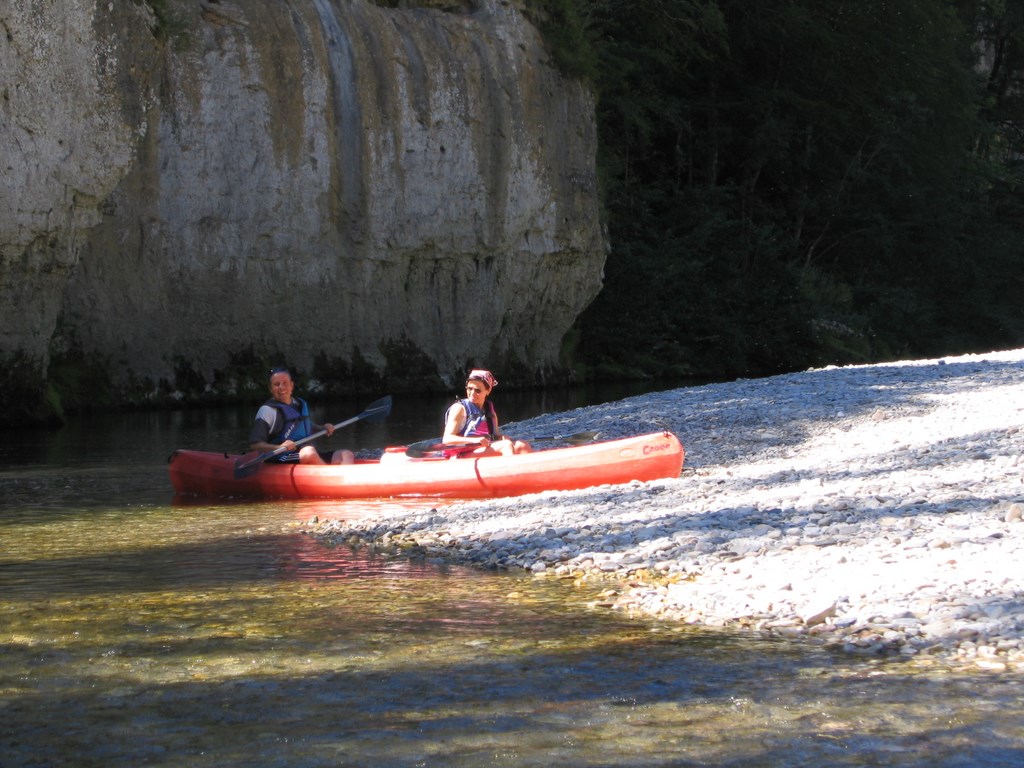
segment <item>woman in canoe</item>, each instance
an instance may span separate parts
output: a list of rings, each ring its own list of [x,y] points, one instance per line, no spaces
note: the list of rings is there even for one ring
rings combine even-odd
[[[468,374],[466,384],[466,397],[451,405],[445,415],[445,428],[442,440],[443,444],[461,444],[478,446],[469,452],[473,455],[511,455],[531,452],[532,448],[528,443],[507,438],[501,435],[497,416],[493,404],[487,398],[498,382],[489,370],[475,369]]]
[[[322,429],[330,436],[334,430],[333,424],[326,423],[321,426],[312,424],[307,403],[303,399],[293,395],[294,384],[290,371],[286,368],[275,368],[270,371],[269,389],[272,397],[263,404],[257,413],[250,435],[250,450],[271,452],[285,445],[288,451],[273,459],[278,462],[312,464],[354,464],[354,454],[351,450],[341,449],[330,452],[321,452],[309,445],[298,448],[295,442]]]

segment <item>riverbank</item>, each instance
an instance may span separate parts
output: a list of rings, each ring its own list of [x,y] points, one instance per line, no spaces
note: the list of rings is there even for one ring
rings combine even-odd
[[[311,525],[313,535],[333,540],[356,540],[415,555],[494,568],[523,568],[541,577],[609,581],[604,605],[684,623],[810,638],[856,654],[893,654],[936,663],[966,663],[996,670],[1024,671],[1024,465],[1024,349],[982,355],[819,370],[655,393],[529,420],[505,428],[515,436],[599,430],[606,439],[662,427],[679,435],[687,452],[680,479],[451,505],[424,512],[396,512],[361,521],[325,521]]]

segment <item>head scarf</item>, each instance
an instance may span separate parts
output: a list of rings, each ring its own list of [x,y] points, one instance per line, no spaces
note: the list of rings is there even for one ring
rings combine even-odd
[[[475,369],[470,371],[467,377],[467,381],[475,379],[482,381],[488,385],[489,389],[493,389],[498,383],[490,371],[482,369]]]

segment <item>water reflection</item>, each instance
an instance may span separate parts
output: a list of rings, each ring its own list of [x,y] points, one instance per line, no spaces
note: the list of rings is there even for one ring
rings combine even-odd
[[[413,579],[435,578],[440,574],[450,574],[450,569],[399,559],[389,559],[372,553],[366,548],[352,548],[345,546],[327,546],[307,536],[291,534],[282,538],[275,549],[277,578],[311,580],[369,578],[374,579],[390,578]],[[465,578],[472,578],[471,574],[462,573]]]
[[[329,547],[301,533],[300,520],[376,514],[379,505],[344,502],[173,503],[164,462],[168,446],[220,443],[239,426],[208,414],[197,437],[184,414],[175,427],[152,415],[39,440],[35,458],[0,468],[0,765],[377,766],[821,766],[1010,766],[1024,762],[1024,684],[1010,676],[935,673],[894,663],[838,658],[804,645],[688,629],[611,614],[594,606],[603,585],[580,585],[381,557],[364,548]]]

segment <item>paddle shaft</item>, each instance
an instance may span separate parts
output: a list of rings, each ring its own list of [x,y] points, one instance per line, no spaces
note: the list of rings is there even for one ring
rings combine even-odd
[[[407,447],[405,454],[416,459],[430,453],[445,451],[461,451],[467,452],[481,448],[478,443],[439,443],[431,439],[415,443]],[[573,435],[553,436],[545,436],[529,438],[527,442],[563,441],[573,444],[581,444],[594,441],[600,433],[591,431],[578,433]],[[504,435],[502,439],[516,440]]]
[[[383,415],[390,411],[391,405],[391,396],[386,396],[368,406],[366,410],[356,416],[333,425],[334,431],[366,418]],[[274,450],[263,454],[236,467],[236,471],[240,471],[290,451],[283,445]],[[295,447],[327,434],[327,430],[324,429],[305,437],[294,441]]]
[[[293,441],[296,447],[305,443],[314,440],[328,433],[325,428],[303,438]],[[288,452],[289,449],[282,445],[278,448],[265,454],[260,458],[272,458],[283,453]],[[346,426],[358,420],[357,418],[351,418],[332,426],[334,431]]]

